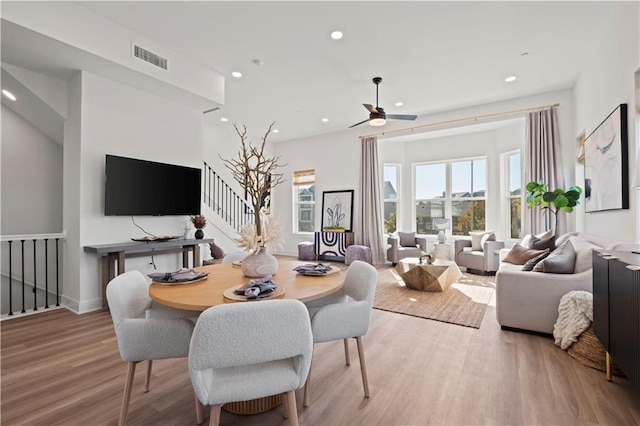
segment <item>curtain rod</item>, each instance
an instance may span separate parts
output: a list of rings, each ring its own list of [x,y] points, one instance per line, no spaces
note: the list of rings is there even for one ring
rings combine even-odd
[[[372,134],[359,136],[360,139],[371,137],[382,136],[399,133],[412,132],[416,130],[448,124],[458,123],[468,121],[476,121],[480,119],[490,118],[524,112],[534,111],[549,108],[558,107],[560,103],[555,103],[553,104],[512,110],[469,117],[438,122],[413,127],[394,130]]]

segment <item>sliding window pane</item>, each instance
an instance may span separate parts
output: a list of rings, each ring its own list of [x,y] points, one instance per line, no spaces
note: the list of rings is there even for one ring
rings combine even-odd
[[[445,200],[421,200],[416,203],[416,232],[419,234],[437,234],[437,230],[433,229],[433,218],[445,218]]]

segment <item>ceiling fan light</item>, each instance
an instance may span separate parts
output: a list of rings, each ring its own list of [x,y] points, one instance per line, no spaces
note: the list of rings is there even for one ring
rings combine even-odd
[[[382,126],[386,124],[386,119],[384,118],[373,118],[369,120],[369,125],[375,127]]]

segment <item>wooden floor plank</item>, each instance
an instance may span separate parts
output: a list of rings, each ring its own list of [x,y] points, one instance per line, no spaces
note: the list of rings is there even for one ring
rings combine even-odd
[[[490,304],[480,329],[476,329],[375,310],[369,334],[364,339],[371,398],[364,398],[355,342],[351,342],[351,366],[345,366],[342,341],[315,345],[312,374],[311,405],[303,409],[301,391],[297,396],[299,419],[301,425],[461,425],[532,425],[639,424],[640,396],[624,378],[615,377],[613,384],[606,381],[603,373],[581,365],[557,347],[549,337],[501,330],[495,319],[495,309]],[[1,420],[3,425],[116,425],[124,385],[126,365],[120,358],[109,312],[100,312],[78,315],[64,309],[1,322]],[[128,425],[195,425],[194,396],[188,375],[186,359],[154,361],[150,393],[143,393],[144,369],[140,367],[135,377],[128,419]],[[222,411],[221,424],[287,425],[280,408],[260,415],[241,416]]]

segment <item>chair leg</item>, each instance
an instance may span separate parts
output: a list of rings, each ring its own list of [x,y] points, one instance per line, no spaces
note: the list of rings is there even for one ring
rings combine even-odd
[[[350,360],[349,347],[349,343],[348,339],[344,339],[344,346],[346,362],[346,365],[350,366]]]
[[[129,362],[128,365],[124,391],[120,414],[119,421],[119,426],[123,426],[126,424],[126,420],[131,393],[131,390],[135,372],[136,366],[136,362]]]
[[[145,379],[145,384],[144,393],[149,392],[150,387],[150,383],[152,367],[152,360],[148,360],[147,363],[147,367]]]
[[[298,420],[296,402],[295,391],[290,391],[286,393],[287,406],[288,408],[289,422],[291,426],[298,426]]]
[[[311,374],[311,369],[312,365],[311,365],[307,378],[305,382],[303,396],[303,407],[308,407],[309,405],[309,396],[308,398],[309,390],[309,386]]]
[[[282,394],[281,397],[282,397],[283,407],[284,408],[283,413],[283,418],[288,419],[289,417],[288,411],[289,411],[288,401],[287,396],[286,394]]]
[[[365,361],[364,352],[361,336],[356,338],[359,356],[361,370],[365,397],[368,398],[370,397],[369,390],[366,369]]]
[[[196,394],[195,398],[196,418],[196,422],[199,426],[200,425],[204,423],[203,412],[203,407]]]
[[[209,426],[219,426],[221,409],[222,405],[212,405],[210,409],[210,417]]]

